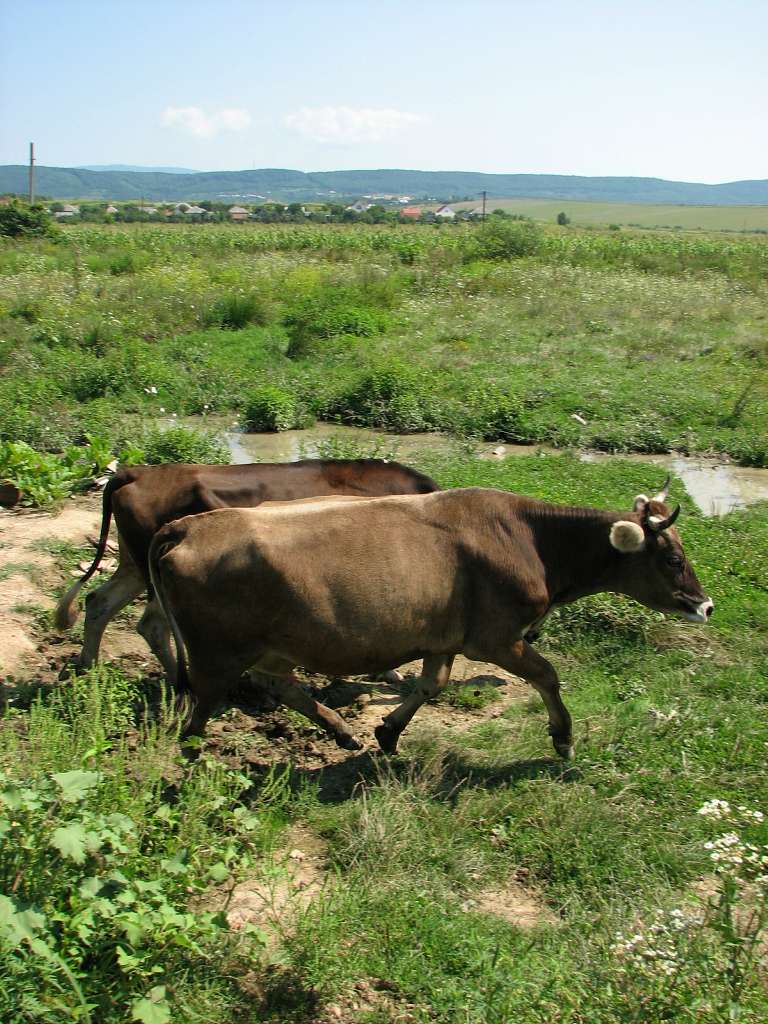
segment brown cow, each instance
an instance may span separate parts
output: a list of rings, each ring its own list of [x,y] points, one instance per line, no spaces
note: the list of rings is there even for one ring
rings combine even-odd
[[[104,491],[101,531],[94,561],[84,575],[67,591],[56,606],[55,623],[62,632],[73,625],[79,613],[75,602],[81,588],[96,571],[106,549],[112,514],[117,527],[120,553],[119,567],[110,580],[87,595],[84,644],[73,668],[83,671],[96,662],[103,633],[111,618],[149,587],[147,560],[150,543],[155,532],[165,524],[181,517],[229,507],[254,507],[268,501],[284,502],[308,497],[341,495],[368,496],[429,493],[438,490],[437,484],[422,473],[393,461],[372,459],[346,460],[324,459],[282,464],[258,464],[223,466],[175,464],[125,467],[109,480]],[[172,682],[177,669],[167,624],[155,601],[151,599],[137,627],[160,661]]]
[[[424,658],[424,670],[412,693],[375,730],[380,747],[394,753],[399,736],[420,705],[447,685],[455,655],[492,662],[530,682],[540,692],[549,713],[549,728],[558,754],[572,756],[571,718],[560,697],[557,672],[524,638],[554,607],[597,592],[621,592],[651,608],[705,623],[714,609],[686,559],[674,523],[680,508],[669,514],[663,492],[651,499],[639,495],[629,515],[584,508],[563,507],[495,490],[476,488],[421,495],[267,510],[224,510],[184,519],[164,527],[153,540],[149,558],[152,581],[174,631],[179,654],[181,686],[191,690],[194,706],[184,735],[201,735],[212,711],[250,666],[295,684],[294,666],[332,675],[378,672],[415,658]],[[359,746],[339,715],[317,706],[306,694],[293,705],[322,723],[342,746]],[[182,672],[186,648],[190,673]]]

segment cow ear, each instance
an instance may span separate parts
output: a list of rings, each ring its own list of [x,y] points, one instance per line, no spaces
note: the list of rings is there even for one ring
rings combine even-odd
[[[633,511],[636,512],[642,511],[649,502],[649,498],[644,494],[640,494],[635,497],[633,505]]]
[[[617,550],[623,553],[633,553],[641,550],[645,544],[645,536],[642,527],[635,522],[620,520],[613,524],[610,531],[610,543]]]

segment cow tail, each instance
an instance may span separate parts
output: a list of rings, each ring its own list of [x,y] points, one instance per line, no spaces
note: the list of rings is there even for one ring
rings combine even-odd
[[[179,695],[191,694],[191,688],[189,678],[184,640],[177,622],[171,610],[163,587],[159,563],[161,558],[175,546],[174,542],[161,537],[158,532],[153,538],[149,551],[148,563],[151,588],[155,595],[159,605],[169,624],[175,642],[177,661],[176,690]]]
[[[112,496],[115,490],[119,489],[126,481],[118,475],[111,478],[104,488],[102,508],[102,518],[100,534],[94,559],[89,567],[66,592],[59,601],[56,607],[54,615],[54,621],[56,629],[62,632],[71,628],[77,620],[79,613],[79,609],[75,602],[82,587],[87,583],[97,570],[106,550],[112,515]]]

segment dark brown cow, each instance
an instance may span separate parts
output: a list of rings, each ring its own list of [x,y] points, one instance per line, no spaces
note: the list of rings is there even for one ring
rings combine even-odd
[[[108,481],[104,492],[101,531],[95,558],[88,570],[59,601],[55,615],[56,627],[62,631],[71,627],[78,617],[77,597],[81,588],[95,572],[105,553],[112,515],[117,526],[120,554],[119,567],[109,581],[87,595],[83,648],[73,668],[83,671],[96,662],[105,627],[120,610],[149,587],[147,560],[151,538],[162,525],[182,517],[230,507],[251,508],[266,502],[283,502],[310,497],[339,495],[368,496],[429,493],[438,490],[437,484],[424,474],[393,461],[372,459],[346,460],[309,460],[283,464],[258,464],[223,466],[173,464],[123,468]],[[137,627],[160,661],[172,682],[177,670],[167,624],[155,601],[151,599]]]
[[[378,672],[423,657],[425,667],[410,696],[377,727],[376,736],[383,750],[394,753],[400,734],[420,705],[447,685],[455,655],[492,662],[532,683],[545,701],[555,750],[567,758],[572,752],[571,719],[560,697],[557,672],[524,638],[554,607],[600,591],[624,593],[649,607],[704,623],[713,610],[684,554],[674,523],[680,508],[669,514],[663,493],[651,499],[639,495],[631,514],[558,506],[495,490],[475,488],[415,496],[380,498],[345,504],[329,501],[300,507],[218,511],[168,524],[153,539],[149,560],[153,583],[174,631],[182,669],[186,648],[189,672],[180,671],[180,683],[193,694],[193,710],[184,735],[201,735],[212,711],[251,665],[294,685],[294,666],[331,675]],[[318,706],[295,684],[295,706],[323,724],[342,746],[359,746],[340,716]]]

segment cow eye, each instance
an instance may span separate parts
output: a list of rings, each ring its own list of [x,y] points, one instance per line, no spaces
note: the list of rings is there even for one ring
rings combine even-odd
[[[683,564],[683,560],[679,556],[671,555],[666,560],[668,565],[673,568],[681,568]]]

